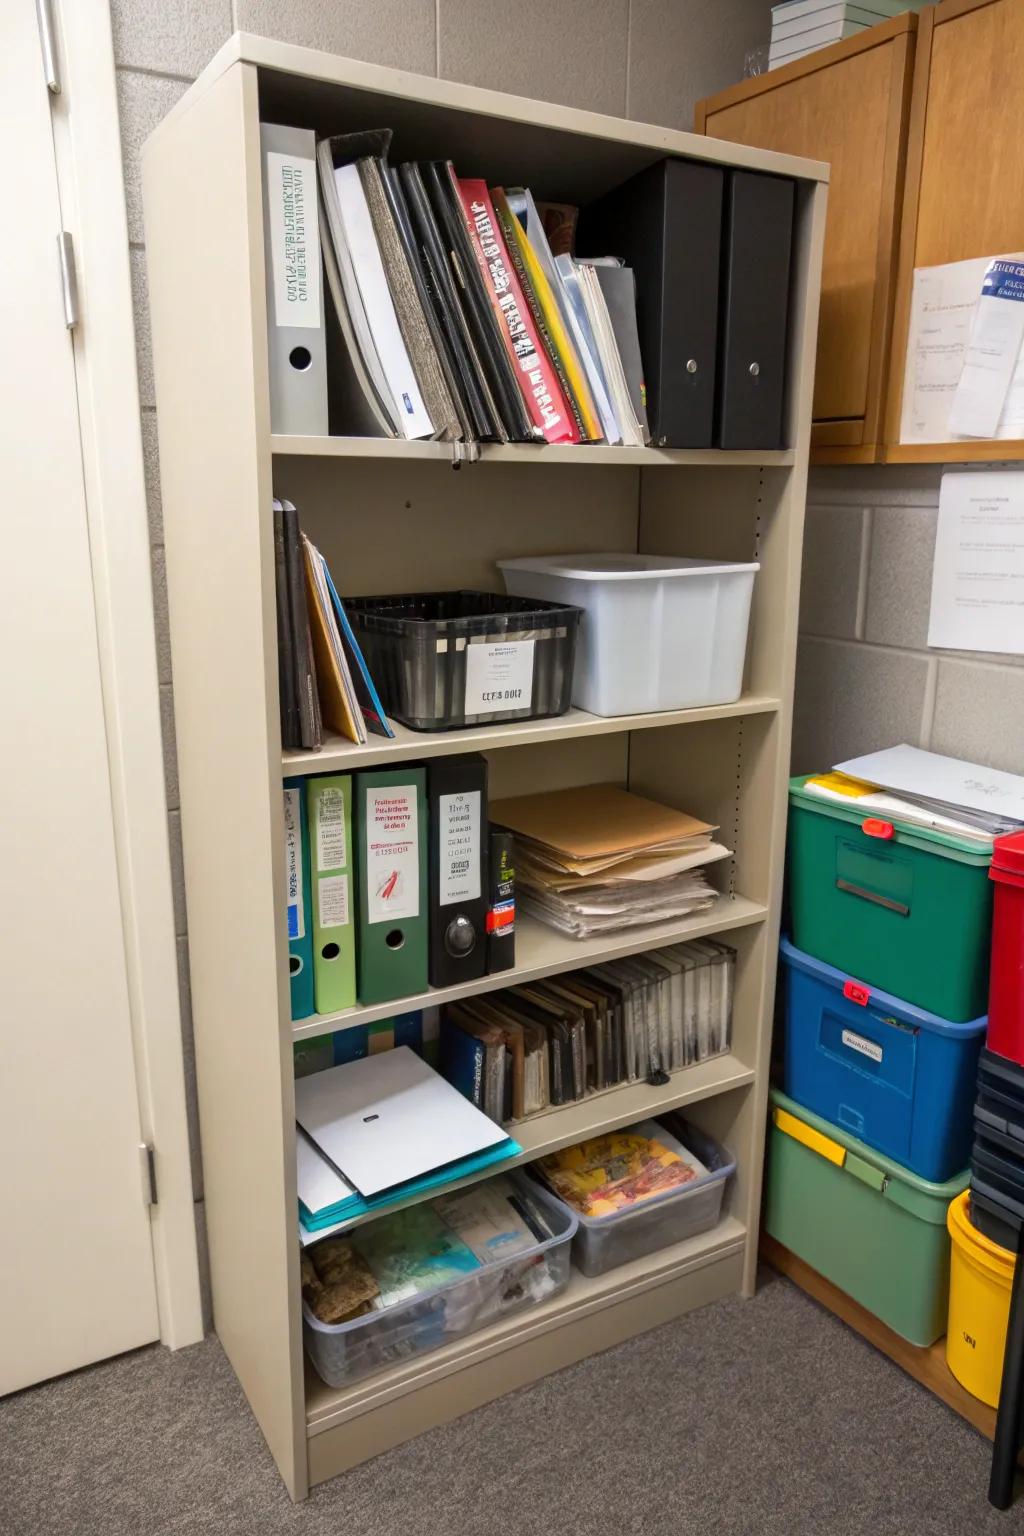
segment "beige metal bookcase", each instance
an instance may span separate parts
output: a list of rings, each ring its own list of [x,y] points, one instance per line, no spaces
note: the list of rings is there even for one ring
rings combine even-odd
[[[206,1205],[216,1329],[293,1496],[344,1468],[539,1376],[724,1295],[754,1289],[771,1013],[779,922],[798,591],[827,168],[813,162],[394,71],[245,35],[234,36],[146,144],[144,188]],[[536,196],[582,203],[668,153],[798,178],[786,451],[751,453],[494,446],[455,473],[441,444],[275,437],[270,430],[259,136],[260,118],[333,132],[386,125],[395,129],[394,159],[452,156],[461,172],[531,186]],[[590,1281],[577,1275],[559,1298],[341,1391],[328,1388],[304,1365],[298,1267],[292,1054],[294,1040],[417,1006],[702,934],[726,934],[739,953],[731,1054],[673,1074],[667,1086],[627,1085],[521,1123],[522,1160],[680,1104],[735,1151],[739,1165],[725,1216],[715,1230]],[[618,782],[719,823],[735,857],[714,868],[721,895],[712,911],[644,930],[577,943],[523,917],[518,925],[516,970],[498,977],[291,1025],[285,921],[281,776],[419,759],[470,749],[487,752],[493,795],[602,781]],[[320,753],[282,753],[279,724],[271,501],[274,493],[291,498],[347,593],[496,585],[495,558],[547,551],[632,550],[759,560],[744,697],[726,706],[604,720],[575,709],[561,718],[424,736],[404,730],[361,747],[329,738]]]

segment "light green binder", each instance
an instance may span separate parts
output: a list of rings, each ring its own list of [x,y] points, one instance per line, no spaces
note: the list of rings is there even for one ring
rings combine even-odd
[[[312,881],[314,994],[316,1013],[330,1013],[354,1006],[356,999],[355,919],[353,907],[352,784],[349,775],[315,776],[307,780],[307,804]]]
[[[427,989],[428,908],[427,903],[427,815],[424,768],[404,768],[362,772],[356,775],[356,812],[358,851],[358,988],[360,1001],[369,1004],[405,997]]]

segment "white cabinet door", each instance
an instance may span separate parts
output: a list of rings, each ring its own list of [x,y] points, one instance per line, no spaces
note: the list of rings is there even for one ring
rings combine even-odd
[[[2,148],[8,192],[0,242],[0,735],[0,1393],[9,1391],[155,1339],[159,1333],[150,1224],[140,1173],[140,1133],[72,351],[64,321],[57,237],[61,220],[48,104],[33,0],[19,0],[5,9],[0,87],[7,127]],[[95,172],[120,175],[116,165]]]

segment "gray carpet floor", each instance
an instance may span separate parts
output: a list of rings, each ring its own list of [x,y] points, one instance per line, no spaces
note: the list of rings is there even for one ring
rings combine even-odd
[[[627,1536],[922,1536],[1021,1531],[1024,1504],[1001,1516],[986,1503],[989,1445],[954,1414],[785,1280],[768,1273],[754,1301],[727,1300],[601,1354],[394,1450],[317,1490],[304,1505],[292,1506],[216,1339],[173,1355],[159,1347],[143,1350],[0,1401],[0,1531],[5,1536],[201,1536],[406,1536]]]

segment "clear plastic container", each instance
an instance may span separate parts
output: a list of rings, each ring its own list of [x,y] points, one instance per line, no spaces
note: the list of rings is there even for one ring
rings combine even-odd
[[[736,1168],[735,1157],[679,1114],[659,1115],[658,1122],[702,1163],[709,1172],[683,1187],[646,1200],[627,1210],[593,1218],[582,1215],[553,1195],[549,1195],[564,1213],[578,1221],[572,1244],[572,1261],[585,1276],[593,1277],[713,1228],[720,1219],[727,1181]],[[537,1181],[542,1192],[550,1193]]]
[[[759,563],[731,563],[656,555],[602,553],[561,555],[498,561],[509,593],[577,605],[584,610],[571,702],[601,717],[731,703],[740,697],[753,585]]]
[[[338,1388],[395,1363],[449,1344],[514,1312],[548,1300],[566,1288],[570,1271],[570,1246],[577,1227],[576,1215],[540,1185],[513,1171],[508,1179],[542,1207],[554,1235],[506,1263],[487,1265],[446,1286],[416,1296],[384,1310],[370,1312],[345,1324],[322,1324],[303,1303],[305,1348],[317,1372],[327,1384]]]
[[[569,605],[474,591],[345,598],[345,607],[387,714],[413,729],[434,731],[564,714],[569,709],[580,609]]]

